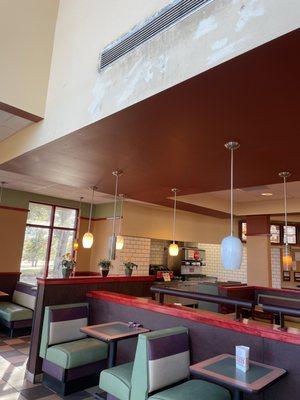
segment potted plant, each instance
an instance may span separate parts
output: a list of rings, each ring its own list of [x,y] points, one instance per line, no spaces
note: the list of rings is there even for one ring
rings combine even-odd
[[[136,268],[137,270],[138,266],[138,265],[130,261],[124,263],[125,269],[125,275],[127,276],[131,276],[132,274],[133,269]]]
[[[101,274],[104,278],[105,277],[108,275],[111,265],[111,261],[109,260],[104,259],[99,261],[98,265],[100,268]]]
[[[62,274],[63,278],[69,278],[72,272],[76,265],[76,261],[75,261],[70,253],[66,253],[63,257],[62,262]]]

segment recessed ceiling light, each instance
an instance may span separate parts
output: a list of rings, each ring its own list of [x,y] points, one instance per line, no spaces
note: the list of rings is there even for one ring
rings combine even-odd
[[[273,196],[273,193],[269,192],[265,192],[260,194],[263,196],[267,196],[265,197]]]

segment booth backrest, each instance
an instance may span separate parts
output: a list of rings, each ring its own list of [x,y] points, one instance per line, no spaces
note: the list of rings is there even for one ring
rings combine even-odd
[[[45,312],[44,316],[40,352],[40,356],[44,358],[48,347],[52,345],[81,339],[87,336],[79,330],[82,327],[88,325],[88,303],[77,303],[75,304],[71,304],[51,306],[45,307]]]
[[[14,291],[12,299],[13,303],[15,303],[30,309],[34,310],[35,306],[37,289],[33,286],[22,282],[18,282]]]
[[[158,390],[181,381],[189,377],[190,354],[189,349],[189,344],[188,329],[183,327],[175,327],[139,335],[137,349],[133,368],[132,381],[131,400],[140,400],[148,398],[148,393]]]

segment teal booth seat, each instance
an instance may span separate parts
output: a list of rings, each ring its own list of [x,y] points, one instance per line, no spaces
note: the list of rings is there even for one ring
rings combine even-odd
[[[88,337],[81,332],[80,328],[88,325],[88,314],[89,308],[87,303],[70,304],[51,306],[46,307],[44,317],[40,349],[40,356],[43,360],[42,371],[43,369],[43,383],[59,394],[66,395],[71,393],[94,385],[98,382],[99,374],[107,365],[108,345],[102,341]]]
[[[10,330],[11,338],[15,329],[31,329],[34,309],[36,300],[36,287],[30,285],[23,282],[18,282],[13,293],[12,300],[11,302],[0,302],[0,323]]]
[[[231,396],[228,390],[215,384],[200,380],[190,380],[189,371],[190,359],[188,329],[184,327],[176,327],[139,335],[136,353],[134,362],[121,365],[101,372],[99,387],[108,393],[108,399],[129,400],[144,400],[148,399],[157,400],[230,400]]]

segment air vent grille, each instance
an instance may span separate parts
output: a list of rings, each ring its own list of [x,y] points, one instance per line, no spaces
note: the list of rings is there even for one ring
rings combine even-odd
[[[118,39],[104,49],[100,56],[99,70],[103,69],[121,57],[155,36],[156,35],[195,11],[213,0],[180,0],[166,7],[146,21],[142,26],[140,25]]]

